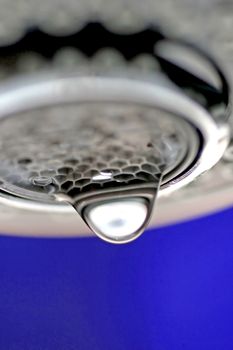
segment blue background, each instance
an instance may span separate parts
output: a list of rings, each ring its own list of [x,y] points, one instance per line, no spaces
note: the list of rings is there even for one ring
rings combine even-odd
[[[233,210],[227,210],[221,213],[197,220],[149,232],[133,243],[122,246],[114,246],[103,242],[96,238],[56,240],[0,237],[0,350],[7,350],[122,350],[172,350],[233,349],[233,235],[232,222]]]

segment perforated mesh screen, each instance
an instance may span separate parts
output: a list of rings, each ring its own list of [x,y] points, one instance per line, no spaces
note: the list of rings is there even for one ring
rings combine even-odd
[[[136,184],[159,181],[162,172],[167,173],[178,166],[187,152],[188,137],[174,117],[174,120],[163,112],[144,107],[132,106],[119,106],[114,104],[85,105],[62,106],[46,108],[25,113],[1,121],[0,136],[0,171],[1,187],[17,195],[28,197],[33,199],[42,198],[47,199],[48,194],[65,193],[72,197],[84,192],[105,188],[121,186],[123,184]]]

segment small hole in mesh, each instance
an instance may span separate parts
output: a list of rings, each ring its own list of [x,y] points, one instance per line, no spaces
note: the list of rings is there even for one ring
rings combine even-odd
[[[28,168],[29,170],[39,172],[40,170],[40,166],[39,166],[35,164],[31,163],[32,164],[28,164]],[[24,166],[24,169],[27,170],[27,166]]]
[[[88,177],[92,177],[100,173],[98,172],[100,171],[93,169],[91,170],[89,170],[84,173],[84,175]]]
[[[76,187],[72,188],[74,189],[69,190],[67,194],[71,197],[74,197],[80,194],[80,189]]]
[[[117,184],[116,181],[110,181],[105,183],[104,184],[104,188],[112,188],[116,187]]]
[[[28,158],[22,158],[18,160],[18,164],[22,165],[26,165],[32,163],[32,159]]]
[[[67,175],[72,173],[73,171],[74,170],[70,167],[62,167],[58,169],[58,173],[62,175]]]
[[[87,184],[90,183],[90,179],[88,178],[83,178],[75,182],[75,186],[76,185],[82,186]]]
[[[34,177],[39,176],[39,172],[33,171],[29,173],[29,178],[33,178]]]
[[[148,142],[147,145],[148,148],[153,148],[154,147],[152,143],[150,142]]]
[[[111,161],[114,157],[115,159],[114,154],[109,154],[111,153],[107,154],[106,154],[102,156],[102,159],[108,162],[109,161]]]
[[[66,152],[64,151],[62,152],[56,153],[55,156],[57,160],[59,159],[60,161],[60,158],[62,162],[66,154]]]
[[[134,178],[135,177],[131,174],[118,174],[120,175],[115,175],[114,178],[116,181],[122,182],[126,182]]]
[[[116,145],[110,145],[109,147],[109,151],[116,153],[120,151],[121,149],[121,147]]]
[[[136,174],[137,179],[140,179],[144,181],[153,181],[155,180],[153,175],[149,173],[142,171],[141,171],[137,173]]]
[[[137,184],[135,185],[140,184],[145,182],[145,181],[141,179],[137,178],[136,180],[135,178],[129,181],[129,185],[130,185]]]
[[[98,162],[96,165],[98,169],[102,171],[102,169],[106,168],[107,163],[106,165],[106,163]]]
[[[51,176],[55,175],[55,171],[53,170],[43,170],[40,172],[41,176]]]
[[[80,164],[77,168],[78,171],[81,172],[85,171],[89,169],[89,165],[87,164]]]
[[[72,178],[75,180],[77,180],[81,178],[82,176],[82,174],[78,172],[74,172],[76,173],[73,173]]]
[[[139,165],[144,162],[144,158],[140,157],[135,157],[130,160],[130,161],[132,164]]]
[[[146,159],[147,161],[152,163],[157,164],[162,161],[161,160],[161,159],[155,156],[151,155],[152,156],[147,156]]]
[[[139,167],[137,166],[128,166],[124,168],[123,167],[123,171],[128,172],[136,173],[134,172],[139,171]]]
[[[59,144],[61,143],[60,140],[51,140],[50,145],[55,146],[61,145]]]
[[[89,157],[85,157],[81,160],[86,163],[90,163],[94,162],[95,159],[93,157],[87,156]]]
[[[88,184],[83,187],[83,190],[88,191],[93,191],[100,190],[102,188],[101,184],[93,183],[89,184]]]
[[[124,158],[128,159],[132,157],[133,156],[133,152],[131,151],[124,151],[123,156]]]
[[[173,141],[178,141],[178,135],[177,134],[173,134],[173,133],[169,135],[169,139]]]
[[[65,190],[66,191],[70,189],[73,185],[73,182],[71,181],[67,181],[65,182],[61,185],[61,189]]]
[[[110,162],[111,166],[115,167],[119,167],[120,168],[124,166],[128,165],[128,163],[124,161],[118,160],[114,160],[116,161],[112,161],[111,164]]]
[[[66,180],[67,177],[64,175],[57,175],[56,174],[55,179],[58,183],[60,183]]]
[[[77,165],[79,161],[76,159],[66,159],[65,162],[65,164],[73,166]]]
[[[156,173],[158,171],[157,167],[154,166],[150,164],[145,163],[147,164],[142,164],[141,168],[146,171],[150,173]]]

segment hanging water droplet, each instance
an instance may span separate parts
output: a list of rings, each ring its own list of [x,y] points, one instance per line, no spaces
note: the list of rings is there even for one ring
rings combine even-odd
[[[71,205],[95,234],[104,240],[113,243],[124,243],[132,241],[141,235],[147,227],[149,222],[159,187],[159,181],[154,181],[154,183],[138,184],[135,186],[130,186],[124,183],[120,187],[118,182],[116,182],[116,188],[112,187],[107,190],[100,190],[96,192],[92,191],[87,193],[80,193],[76,196],[72,197],[64,193],[58,193],[53,196],[59,202],[64,202]]]
[[[103,202],[97,203],[86,208],[83,214],[85,220],[93,231],[99,236],[107,241],[116,242],[120,242],[120,243],[132,240],[139,236],[145,228],[146,223],[149,212],[149,207],[147,201],[142,198],[136,197],[137,198],[121,199],[113,199]]]
[[[132,183],[128,183],[124,182],[120,183],[117,181],[111,182],[109,187],[102,187],[99,191],[87,193],[84,192],[74,198],[70,198],[69,202],[75,209],[94,233],[104,240],[113,243],[124,243],[132,241],[141,235],[147,227],[149,222],[159,187],[162,174],[161,177],[152,181],[147,181]]]
[[[157,168],[153,165],[142,164],[141,169],[137,167],[124,168],[120,174],[108,170],[102,171],[94,175],[91,180],[86,183],[82,182],[83,178],[77,180],[71,190],[66,191],[61,186],[62,192],[54,195],[57,201],[62,201],[70,204],[82,218],[94,233],[101,238],[106,241],[114,243],[124,243],[132,241],[141,235],[148,225],[162,178],[164,166],[160,166],[156,161]],[[153,175],[156,169],[156,176]]]

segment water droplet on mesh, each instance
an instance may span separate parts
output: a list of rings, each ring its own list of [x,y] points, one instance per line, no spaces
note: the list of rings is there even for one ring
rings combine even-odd
[[[33,185],[44,187],[50,185],[52,182],[52,178],[47,176],[35,176],[37,177],[33,177],[32,180],[31,179]]]
[[[108,180],[112,178],[112,173],[110,172],[105,172],[101,171],[100,173],[92,177],[93,182],[94,181],[97,181]]]

